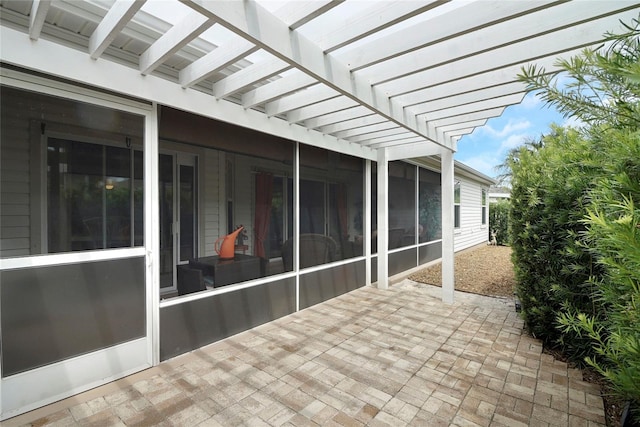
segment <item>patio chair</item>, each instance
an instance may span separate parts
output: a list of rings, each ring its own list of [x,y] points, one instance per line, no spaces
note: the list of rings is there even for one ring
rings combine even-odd
[[[203,276],[202,270],[190,267],[187,265],[179,265],[177,272],[177,283],[178,295],[182,295],[207,290]]]

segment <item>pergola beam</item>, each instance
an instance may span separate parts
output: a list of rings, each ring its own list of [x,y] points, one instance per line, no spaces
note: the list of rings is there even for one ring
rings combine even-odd
[[[522,41],[506,45],[481,53],[455,60],[441,61],[441,65],[433,67],[432,62],[422,64],[424,58],[417,59],[419,62],[412,71],[407,71],[407,67],[399,68],[397,64],[392,68],[390,63],[384,63],[385,70],[381,70],[377,67],[371,67],[354,73],[360,78],[368,79],[373,84],[391,95],[405,93],[408,88],[421,88],[426,81],[431,85],[448,81],[495,69],[524,64],[535,59],[560,54],[565,51],[588,46],[603,40],[603,34],[611,30],[611,18],[619,19],[630,22],[632,18],[637,18],[637,9],[615,14],[607,19],[599,19]]]
[[[359,103],[349,98],[342,97],[338,98],[332,99],[291,111],[287,115],[286,120],[291,123],[305,122],[305,121],[322,116],[329,113],[339,112],[357,106]]]
[[[89,54],[92,59],[96,59],[100,57],[107,48],[116,38],[128,23],[146,2],[146,0],[122,0],[114,3],[97,27],[89,39]]]
[[[32,4],[29,22],[29,36],[31,40],[38,40],[40,36],[45,20],[46,16],[51,5],[51,0],[34,0],[33,4]]]
[[[300,0],[282,7],[276,11],[276,15],[286,23],[290,29],[295,29],[307,23],[326,12],[344,2],[344,0],[316,1],[306,1]]]
[[[387,121],[381,121],[383,122],[372,123],[366,126],[361,126],[346,130],[330,133],[335,137],[343,139],[347,139],[362,135],[367,135],[372,133],[386,130],[391,129],[396,129],[399,127],[394,124]]]
[[[422,2],[398,0],[393,0],[391,8],[388,2],[362,2],[363,9],[358,11],[357,17],[347,21],[335,20],[329,25],[322,26],[323,34],[313,39],[322,51],[328,53],[347,45],[393,25],[434,8],[450,1],[451,0],[431,0],[427,2]]]
[[[416,90],[392,95],[394,99],[409,108],[415,105],[440,99],[478,91],[489,90],[494,87],[508,85],[517,83],[516,78],[517,74],[521,72],[521,67],[527,64],[517,64],[501,69],[499,68],[444,82],[437,81],[427,86],[421,85],[423,88],[416,88]],[[561,54],[538,59],[535,62],[543,67],[550,73],[558,68],[554,64],[558,58],[567,58],[572,55]],[[575,54],[579,51],[572,51],[568,54]],[[523,89],[525,88],[524,84],[520,83]]]
[[[381,123],[385,121],[385,119],[377,115],[371,113],[368,115],[363,117],[359,117],[349,120],[344,120],[340,122],[318,128],[319,131],[326,134],[335,134],[335,133],[359,128],[372,125]]]
[[[441,65],[469,57],[489,55],[495,50],[500,50],[499,57],[507,59],[513,57],[516,50],[521,55],[541,56],[536,51],[545,52],[551,45],[558,51],[567,50],[567,46],[593,43],[602,39],[610,24],[608,19],[597,19],[604,14],[612,14],[610,4],[606,1],[581,1],[579,8],[574,4],[566,3],[538,11],[534,20],[525,16],[502,22],[481,29],[460,34],[455,37],[405,54],[399,57],[391,58],[382,63],[367,68],[361,71],[362,76],[371,80],[376,85],[391,79],[395,79]],[[577,25],[584,28],[585,34],[574,31],[566,31],[566,27]],[[617,14],[621,17],[629,15],[624,10],[630,7],[622,2],[619,8],[624,12]],[[509,43],[505,43],[504,33],[509,35]],[[504,2],[515,3],[512,8],[526,2]],[[406,64],[411,64],[411,68],[407,68]]]
[[[277,99],[288,95],[302,89],[319,84],[313,77],[303,73],[292,71],[290,75],[281,78],[266,84],[246,93],[242,97],[242,103],[245,108],[251,108],[255,106],[270,102]]]
[[[186,88],[196,84],[225,68],[235,63],[246,56],[260,49],[253,44],[243,39],[239,39],[224,44],[182,69],[179,74],[179,80],[182,87]]]
[[[292,94],[274,100],[265,105],[265,113],[270,117],[282,114],[327,100],[340,96],[340,93],[332,89],[321,84],[316,84],[314,86],[304,89]]]
[[[505,1],[488,7],[484,2],[477,2],[463,5],[429,20],[417,23],[387,36],[364,44],[355,49],[339,54],[338,57],[346,62],[348,58],[351,69],[355,71],[404,54],[454,37],[469,32],[536,11],[542,7],[551,7],[556,2],[548,4],[529,1]],[[424,38],[424,28],[428,28],[429,38]],[[450,24],[455,21],[455,25]]]
[[[521,81],[504,85],[489,87],[489,88],[468,92],[413,105],[407,108],[408,113],[416,115],[426,112],[439,110],[480,101],[516,94],[525,94],[525,85]]]
[[[304,122],[305,126],[312,129],[321,128],[324,126],[328,126],[350,120],[368,116],[376,114],[372,112],[372,111],[365,107],[359,106],[355,106],[342,111],[330,112],[320,117],[309,119]]]
[[[266,60],[252,64],[247,67],[232,74],[220,80],[213,85],[213,91],[214,95],[218,100],[241,91],[253,85],[257,82],[269,79],[291,68],[291,65],[277,58],[271,58]]]
[[[146,75],[150,73],[172,55],[199,35],[215,23],[205,16],[194,11],[188,15],[166,32],[141,55],[140,60],[140,73]]]
[[[440,119],[436,120],[432,120],[432,122],[436,128],[442,128],[440,127],[458,123],[462,123],[479,119],[486,119],[500,116],[506,107],[499,107],[486,110],[479,111]]]
[[[446,132],[446,136],[451,137],[460,136],[472,133],[475,129],[475,127],[470,127],[462,129],[456,130]]]
[[[367,146],[373,149],[378,149],[395,147],[399,147],[418,143],[428,145],[433,143],[431,143],[408,133],[396,135],[393,136],[380,138],[373,143]],[[438,146],[436,147],[443,148]]]
[[[440,110],[424,113],[419,116],[430,122],[445,118],[467,114],[479,111],[485,111],[490,109],[503,107],[520,103],[524,97],[524,93],[520,94],[515,94],[502,97],[485,100]]]
[[[387,149],[388,155],[388,160],[391,161],[438,155],[442,153],[443,148],[436,145],[423,142],[416,142],[418,143],[407,144],[399,146],[390,147]]]
[[[409,132],[403,128],[396,126],[396,127],[389,129],[369,133],[349,138],[347,140],[351,142],[359,143],[362,145],[369,146],[373,144],[390,140],[396,140],[399,138],[405,139],[415,137]]]
[[[487,122],[487,119],[480,119],[476,120],[472,120],[472,121],[456,123],[443,126],[436,127],[441,131],[445,133],[456,130],[460,129],[464,129],[472,127],[474,128],[482,126]]]
[[[399,125],[429,140],[428,128],[418,126],[415,122],[410,123],[406,121],[402,105],[390,100],[386,94],[371,85],[368,80],[359,78],[351,73],[347,66],[324,52],[318,45],[307,38],[297,30],[290,30],[286,24],[265,10],[262,6],[251,0],[240,2],[223,2],[212,0],[181,0],[182,2],[248,40],[314,78],[318,81],[337,91],[354,102],[363,105]],[[434,141],[440,145],[447,142]]]

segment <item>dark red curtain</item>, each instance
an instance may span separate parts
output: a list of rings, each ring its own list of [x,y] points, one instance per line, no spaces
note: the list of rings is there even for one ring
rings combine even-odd
[[[338,184],[336,190],[336,201],[338,213],[338,217],[340,225],[340,229],[342,234],[342,237],[346,238],[348,231],[347,194],[347,190],[345,184]]]
[[[254,255],[262,258],[266,258],[264,245],[265,241],[268,237],[272,204],[273,188],[273,174],[261,172],[256,175],[256,205],[254,225]]]

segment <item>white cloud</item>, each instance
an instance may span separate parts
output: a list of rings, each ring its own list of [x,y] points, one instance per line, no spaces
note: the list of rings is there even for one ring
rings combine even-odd
[[[506,125],[502,129],[496,130],[490,125],[486,125],[479,129],[486,133],[495,138],[503,138],[515,132],[525,130],[531,127],[531,123],[529,120],[523,119],[516,120],[510,119]]]
[[[522,133],[518,134],[514,134],[503,140],[498,151],[500,153],[504,153],[523,144],[528,138],[531,138],[531,134]]]

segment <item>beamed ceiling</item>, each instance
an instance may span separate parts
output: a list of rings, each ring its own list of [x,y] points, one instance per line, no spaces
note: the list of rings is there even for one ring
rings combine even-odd
[[[442,149],[455,149],[457,140],[524,99],[525,86],[515,80],[522,67],[535,62],[551,72],[558,58],[568,58],[584,48],[601,44],[607,31],[622,31],[621,21],[628,23],[640,13],[640,2],[621,0],[528,1],[360,0],[279,1],[135,0],[0,0],[2,62],[189,111],[280,136],[373,159],[378,148],[388,148],[389,160],[436,154]]]

